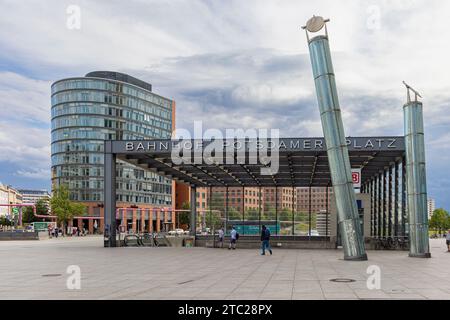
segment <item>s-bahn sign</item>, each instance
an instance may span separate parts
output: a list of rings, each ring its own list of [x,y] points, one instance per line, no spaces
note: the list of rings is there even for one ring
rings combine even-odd
[[[278,149],[280,152],[299,151],[326,151],[326,146],[324,138],[282,138],[278,139],[222,139],[219,141],[224,149],[233,149],[237,151],[248,151],[254,148],[258,149],[274,150]],[[108,152],[124,154],[129,153],[144,153],[148,152],[163,153],[171,152],[174,149],[181,149],[185,151],[196,151],[205,149],[210,144],[218,141],[203,139],[205,140],[196,139],[174,140],[164,139],[166,140],[113,141],[109,151],[108,147],[104,150]],[[404,150],[404,137],[350,137],[345,140],[349,151],[389,151],[393,150],[400,151]]]

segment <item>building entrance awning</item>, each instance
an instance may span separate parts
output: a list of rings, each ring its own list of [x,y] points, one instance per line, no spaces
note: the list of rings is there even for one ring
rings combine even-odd
[[[223,140],[225,149],[221,152],[216,152],[212,149],[211,140],[181,140],[105,141],[105,154],[113,154],[118,159],[131,163],[144,169],[189,185],[200,187],[263,187],[288,186],[296,187],[315,186],[326,186],[331,185],[327,154],[324,138],[280,138],[266,149],[267,154],[261,154],[261,149],[252,148],[258,144],[258,139],[235,140]],[[405,152],[404,137],[347,137],[347,143],[352,168],[361,168],[362,172],[361,180],[363,184],[372,177],[394,162],[402,158]],[[262,169],[272,167],[276,171],[272,174],[263,174]],[[273,164],[276,156],[278,160],[278,166]],[[232,153],[225,152],[232,149]]]

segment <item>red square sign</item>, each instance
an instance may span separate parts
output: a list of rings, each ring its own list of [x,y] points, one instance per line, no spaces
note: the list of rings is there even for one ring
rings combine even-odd
[[[352,180],[354,184],[359,184],[360,182],[360,173],[358,172],[352,172]]]

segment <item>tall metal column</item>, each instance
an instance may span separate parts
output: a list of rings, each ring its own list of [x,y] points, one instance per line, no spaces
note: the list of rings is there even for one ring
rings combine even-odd
[[[386,171],[387,170],[383,169],[382,174],[382,222],[382,234],[383,238],[388,236],[387,235],[387,210],[386,201],[387,195],[386,197],[387,191],[387,184]]]
[[[326,27],[326,21],[321,17],[313,17],[307,23],[305,27],[307,36],[315,84],[324,136],[327,148],[327,152],[334,191],[335,192],[338,215],[339,225],[344,251],[344,256],[345,260],[367,260],[354,189],[352,180],[350,163],[338,98],[328,39],[328,35]],[[319,35],[309,40],[308,32],[314,33],[319,31],[325,27],[325,35]]]
[[[112,153],[112,146],[110,141],[105,141],[104,166],[104,247],[117,247],[116,238],[116,167],[116,155]]]
[[[397,237],[399,236],[399,185],[399,166],[398,162],[395,162],[394,167],[395,176],[394,177],[394,191],[395,189],[394,196],[394,204],[393,202],[394,208],[394,236]]]
[[[392,237],[393,235],[392,229],[393,225],[392,204],[392,174],[391,165],[387,170],[387,209],[388,229],[388,237]]]
[[[310,184],[309,187],[309,191],[308,208],[308,232],[309,240],[311,240],[311,235],[312,225],[311,227],[312,221],[312,210],[311,206],[312,198],[312,193],[311,195],[312,188]]]
[[[403,106],[404,116],[405,144],[406,148],[407,197],[409,213],[410,243],[410,257],[430,258],[428,226],[427,207],[427,190],[426,179],[425,156],[423,113],[423,107],[422,102],[418,101],[419,94],[413,89],[405,83],[408,93],[408,102]],[[415,100],[411,101],[410,94],[411,90],[415,95]]]
[[[190,208],[191,212],[190,221],[190,229],[191,235],[195,237],[196,236],[197,218],[197,204],[196,199],[197,201],[196,192],[196,186],[191,186],[190,189]]]
[[[388,173],[386,168],[384,168],[383,173],[383,235],[384,237],[388,237]]]
[[[374,182],[373,177],[369,182],[369,188],[371,207],[371,221],[370,219],[371,225],[371,237],[374,237],[375,233],[375,220],[374,201]]]
[[[242,234],[245,235],[245,212],[244,199],[245,201],[244,194],[245,188],[243,185],[242,190],[242,195],[241,199],[242,203],[241,202],[242,212]]]
[[[383,234],[382,231],[382,222],[383,224],[382,215],[382,193],[383,195],[382,186],[382,177],[381,173],[378,173],[377,177],[378,187],[378,232],[378,238],[381,238]]]
[[[372,186],[373,198],[373,220],[374,218],[373,224],[374,222],[373,231],[373,236],[377,238],[378,232],[377,207],[378,203],[377,202],[377,183],[376,174],[373,178]]]

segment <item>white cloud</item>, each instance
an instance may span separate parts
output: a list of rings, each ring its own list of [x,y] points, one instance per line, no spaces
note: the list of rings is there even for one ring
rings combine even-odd
[[[48,124],[50,120],[50,114],[49,110],[50,102],[50,81],[45,81],[32,79],[12,72],[0,72],[0,99],[2,116],[2,120],[9,119],[20,120],[24,125],[28,125],[28,122],[39,122]]]
[[[19,122],[10,122],[0,121],[0,161],[5,162],[14,163],[28,167],[40,169],[41,168],[48,168],[50,165],[50,130],[27,126],[22,124]]]
[[[26,170],[18,170],[16,173],[16,175],[32,179],[48,179],[50,174],[50,168],[48,168],[46,169]]]

